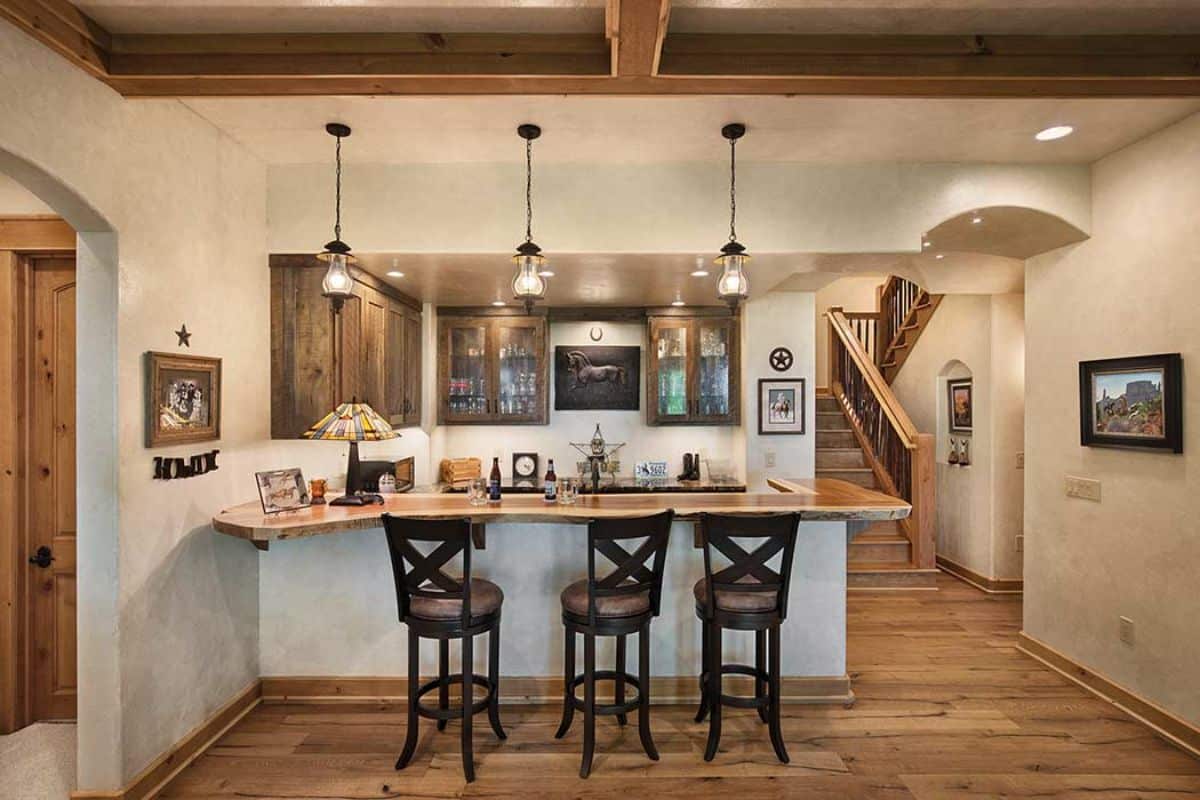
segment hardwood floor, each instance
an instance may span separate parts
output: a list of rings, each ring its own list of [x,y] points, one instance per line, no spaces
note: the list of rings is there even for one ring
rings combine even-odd
[[[726,710],[721,751],[710,765],[701,761],[707,726],[692,723],[693,708],[654,707],[652,728],[663,760],[650,763],[641,752],[635,718],[622,730],[611,717],[598,720],[596,757],[591,779],[578,780],[581,717],[565,740],[554,740],[558,708],[505,706],[502,713],[509,739],[498,743],[481,720],[475,727],[477,782],[467,785],[462,778],[456,724],[439,735],[427,720],[411,767],[398,773],[391,769],[405,734],[402,704],[263,705],[254,711],[168,786],[164,798],[439,798],[443,797],[728,798],[747,800],[776,797],[937,800],[945,798],[1200,798],[1200,761],[1163,742],[1133,720],[1014,649],[1020,622],[1020,596],[987,595],[943,574],[937,592],[851,594],[849,601],[849,661],[858,701],[855,707],[785,706],[784,732],[793,762],[785,767],[775,760],[765,729],[750,711]]]

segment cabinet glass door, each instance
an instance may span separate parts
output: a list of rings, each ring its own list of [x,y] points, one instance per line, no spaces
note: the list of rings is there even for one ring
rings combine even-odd
[[[447,384],[444,388],[447,405],[447,417],[461,420],[484,419],[490,414],[487,345],[487,326],[479,324],[465,324],[448,327],[448,367]]]
[[[653,354],[657,383],[657,399],[656,416],[660,419],[688,416],[690,409],[688,379],[688,349],[690,345],[686,323],[679,325],[664,325],[656,329]]]
[[[526,420],[540,416],[542,391],[541,349],[537,325],[505,322],[497,323],[498,368],[497,373],[497,406],[495,411],[498,416],[510,420]]]
[[[726,417],[731,413],[732,397],[731,376],[732,330],[730,325],[723,321],[701,321],[697,322],[696,328],[698,333],[699,346],[696,377],[697,381],[697,415],[703,418]]]

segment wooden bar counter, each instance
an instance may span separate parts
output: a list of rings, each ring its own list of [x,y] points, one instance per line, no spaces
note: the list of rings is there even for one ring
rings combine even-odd
[[[593,518],[646,515],[673,508],[680,520],[693,520],[702,512],[746,515],[799,512],[803,521],[869,522],[905,518],[911,507],[902,500],[835,479],[772,479],[769,484],[778,491],[761,493],[662,493],[581,495],[573,505],[547,504],[540,495],[506,495],[500,504],[473,507],[462,494],[425,492],[383,496],[385,503],[363,506],[318,506],[294,511],[265,514],[257,501],[225,509],[211,520],[215,531],[248,540],[264,551],[271,542],[380,527],[381,513],[424,518],[469,518],[476,523],[584,523]]]

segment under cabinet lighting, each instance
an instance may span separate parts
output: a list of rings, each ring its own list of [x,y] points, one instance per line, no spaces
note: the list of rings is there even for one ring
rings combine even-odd
[[[1067,125],[1059,125],[1046,128],[1035,134],[1035,139],[1042,142],[1058,140],[1066,137],[1070,135],[1074,132],[1073,126]]]
[[[490,305],[497,307],[502,307],[507,304],[502,300],[494,300]]]

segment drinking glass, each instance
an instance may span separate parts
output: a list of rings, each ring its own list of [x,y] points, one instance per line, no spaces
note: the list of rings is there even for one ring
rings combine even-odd
[[[558,490],[557,494],[559,503],[565,505],[570,505],[575,504],[577,498],[579,485],[578,480],[571,478],[561,478],[558,483]]]
[[[488,504],[488,481],[482,478],[475,478],[468,483],[467,490],[467,495],[469,503],[474,506],[482,506]]]

